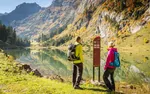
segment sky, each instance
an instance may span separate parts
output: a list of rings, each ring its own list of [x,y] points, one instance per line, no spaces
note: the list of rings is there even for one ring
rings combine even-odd
[[[8,13],[15,9],[17,5],[18,6],[20,4],[22,4],[24,2],[28,3],[32,3],[36,2],[38,4],[42,7],[48,7],[51,3],[53,0],[0,0],[0,13],[4,13],[7,12]]]

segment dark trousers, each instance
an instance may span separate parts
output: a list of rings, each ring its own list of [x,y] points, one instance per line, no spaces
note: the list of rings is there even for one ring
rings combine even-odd
[[[114,90],[115,92],[115,87],[114,76],[113,78],[115,69],[106,69],[103,75],[103,79],[105,83],[105,84],[110,90]],[[110,81],[108,78],[110,75]]]
[[[74,87],[81,85],[80,84],[81,78],[82,80],[83,67],[83,63],[78,63],[80,64],[73,64],[73,75],[72,82]],[[78,76],[77,77],[77,75],[78,75]]]

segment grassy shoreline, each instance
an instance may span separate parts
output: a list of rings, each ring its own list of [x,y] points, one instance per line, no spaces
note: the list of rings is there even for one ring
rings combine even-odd
[[[25,70],[19,69],[19,63],[18,63],[12,58],[7,58],[3,52],[0,52],[0,90],[0,94],[110,94],[110,92],[108,92],[107,93],[106,88],[103,87],[98,85],[94,85],[89,82],[86,82],[80,86],[84,88],[84,90],[75,90],[72,88],[72,84],[67,82],[64,83],[56,80],[52,80],[44,78],[41,78],[33,75],[33,73],[27,73]],[[141,88],[140,86],[136,85],[130,85],[126,83],[123,82],[119,83],[117,81],[116,86],[116,91],[118,91],[118,93],[116,94],[121,94],[123,93],[128,94],[132,93],[145,92],[145,94],[148,92],[148,88],[146,91],[147,86],[144,87],[146,88]]]
[[[47,78],[42,78],[35,76],[32,75],[32,73],[27,73],[26,71],[22,70],[19,69],[17,65],[19,64],[12,59],[8,58],[4,55],[5,54],[0,52],[0,85],[0,93],[3,94],[80,94],[82,93],[87,94],[88,92],[92,94],[96,94],[98,92],[93,92],[93,90],[83,90],[85,91],[78,90],[74,90],[72,87],[71,83],[62,83],[58,81],[54,80],[46,79]],[[105,90],[103,87],[102,90]],[[86,84],[84,87],[86,88]]]

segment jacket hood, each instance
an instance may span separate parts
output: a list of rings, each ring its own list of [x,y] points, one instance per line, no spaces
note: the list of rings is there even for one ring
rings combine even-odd
[[[118,51],[117,50],[117,48],[108,48],[108,50]]]

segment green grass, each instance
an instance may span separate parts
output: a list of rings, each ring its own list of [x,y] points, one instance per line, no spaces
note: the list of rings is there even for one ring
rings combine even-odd
[[[130,62],[134,62],[133,64],[135,65],[141,70],[146,73],[146,75],[150,76],[150,73],[146,72],[149,70],[150,64],[150,52],[149,48],[150,46],[150,42],[147,41],[150,41],[150,22],[148,23],[146,23],[148,24],[144,26],[141,30],[134,34],[122,40],[124,41],[120,43],[117,48],[119,49],[117,50],[119,50],[122,57],[122,59],[123,59]]]
[[[8,58],[2,53],[0,53],[0,94],[100,94],[105,94],[108,92],[104,92],[105,88],[97,86],[91,85],[93,84],[85,83],[84,85],[80,85],[85,89],[83,90],[74,90],[71,84],[72,83],[64,83],[57,81],[44,78],[40,78],[32,75],[32,73],[26,73],[26,71],[22,70],[19,69],[20,64],[15,62],[12,57]]]

